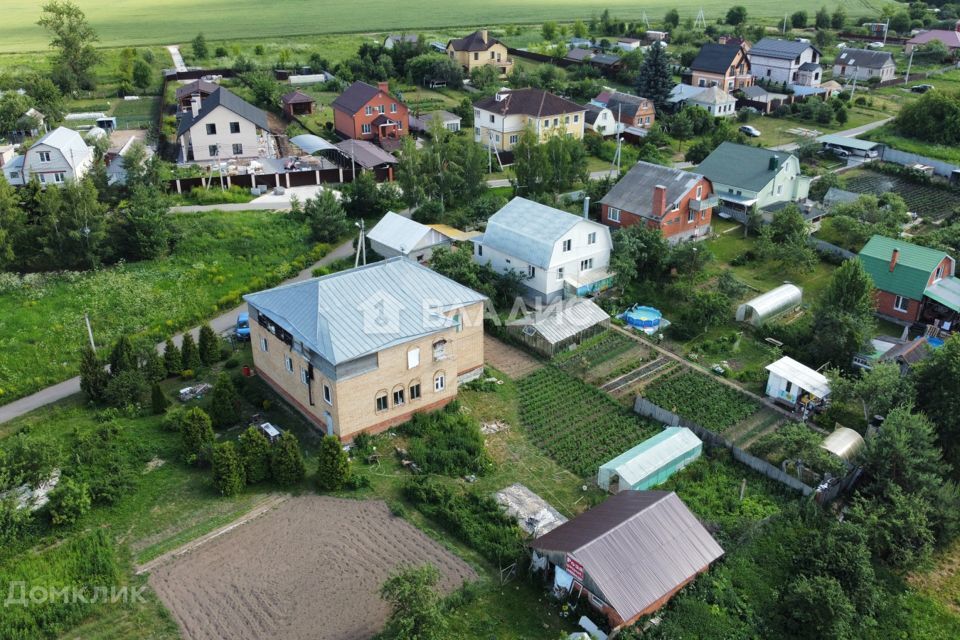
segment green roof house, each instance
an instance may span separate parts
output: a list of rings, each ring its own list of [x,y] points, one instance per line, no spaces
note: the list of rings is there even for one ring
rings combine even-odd
[[[874,235],[859,253],[859,258],[877,288],[877,314],[903,324],[922,322],[930,324],[940,323],[942,329],[949,330],[960,317],[960,279],[955,277],[955,259],[945,252],[909,243],[903,240]]]
[[[718,147],[699,165],[697,172],[709,179],[720,202],[720,211],[743,221],[753,208],[762,209],[776,205],[805,199],[809,191],[810,179],[802,175],[799,160],[788,152],[771,150],[728,142],[724,142]]]

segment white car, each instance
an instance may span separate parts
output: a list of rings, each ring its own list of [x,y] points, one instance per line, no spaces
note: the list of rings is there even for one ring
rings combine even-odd
[[[882,42],[871,42],[866,46],[870,49],[882,49],[884,45]]]
[[[744,134],[751,137],[760,137],[761,133],[758,129],[750,125],[744,125],[739,127],[739,131]]]

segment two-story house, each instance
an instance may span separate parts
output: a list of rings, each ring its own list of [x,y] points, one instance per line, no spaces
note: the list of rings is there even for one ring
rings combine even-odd
[[[474,103],[474,138],[477,143],[503,151],[510,151],[517,142],[525,129],[531,128],[542,142],[552,135],[570,135],[577,139],[582,139],[584,134],[585,110],[583,106],[540,89],[501,90],[493,96]]]
[[[360,432],[379,432],[410,419],[414,413],[438,409],[454,399],[462,382],[477,378],[483,371],[483,304],[486,297],[406,258],[398,257],[357,268],[244,296],[248,305],[254,362],[258,375],[323,432],[349,442]]]
[[[641,223],[652,229],[658,229],[669,242],[674,243],[686,240],[696,240],[709,236],[713,209],[717,204],[710,181],[701,175],[682,170],[641,161],[634,165],[600,201],[601,209],[601,222],[615,229]]]
[[[198,95],[192,96],[190,110],[180,115],[177,134],[180,149],[179,156],[181,162],[215,162],[230,159],[241,160],[276,156],[276,149],[269,126],[267,115],[264,111],[245,101],[225,88],[219,87],[203,99]]]
[[[446,46],[447,55],[462,67],[468,75],[476,68],[488,65],[494,67],[498,72],[500,76],[506,76],[512,68],[514,62],[508,55],[508,49],[503,43],[496,39],[490,37],[487,29],[481,29],[461,38],[449,40]]]
[[[753,84],[750,61],[743,45],[738,43],[725,44],[705,43],[690,66],[690,84],[699,87],[706,87],[717,86],[729,92],[749,86]]]
[[[779,83],[796,84],[818,87],[822,76],[819,65],[822,53],[808,42],[770,38],[763,38],[749,49],[747,53],[751,67],[752,74],[756,78]]]
[[[916,322],[939,323],[946,330],[955,329],[956,322],[960,319],[960,279],[955,277],[956,260],[942,251],[909,243],[903,240],[874,235],[861,250],[858,257],[864,268],[871,277],[877,290],[876,299],[877,314],[902,324],[911,324]]]
[[[653,102],[646,98],[617,91],[605,90],[596,96],[590,103],[598,106],[607,108],[621,124],[628,128],[648,129],[652,127],[655,121],[655,108]]]
[[[893,79],[896,71],[896,66],[891,53],[883,51],[877,51],[865,49],[856,49],[848,47],[843,49],[835,58],[832,71],[834,78],[843,78],[850,80],[868,81],[872,78],[879,78],[879,82],[885,82]]]
[[[711,182],[721,210],[744,223],[750,211],[763,209],[771,206],[805,199],[809,193],[810,178],[802,175],[799,159],[788,152],[771,150],[728,142],[724,142],[716,149],[697,167],[697,171]]]
[[[565,297],[581,296],[607,288],[612,277],[608,268],[612,244],[609,228],[591,220],[516,196],[489,219],[484,235],[473,238],[474,260],[481,264],[489,264],[498,272],[517,271],[524,276],[525,295],[546,303]]]
[[[17,186],[26,185],[31,179],[37,179],[41,185],[60,185],[69,180],[79,180],[85,176],[93,164],[93,150],[86,145],[82,136],[76,131],[61,126],[47,133],[31,145],[24,155],[13,159],[3,167],[4,174],[10,184]]]
[[[389,93],[388,82],[380,82],[376,87],[357,80],[335,99],[331,106],[334,114],[334,128],[342,137],[371,141],[381,144],[387,140],[398,140],[409,133],[409,112],[406,105]]]

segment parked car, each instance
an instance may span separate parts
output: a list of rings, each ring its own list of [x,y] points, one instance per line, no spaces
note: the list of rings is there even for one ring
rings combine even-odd
[[[237,340],[246,341],[250,339],[249,317],[247,312],[243,312],[238,315],[235,330],[235,336]]]
[[[919,84],[911,87],[909,91],[916,93],[924,93],[934,88],[933,85],[927,84]]]
[[[838,146],[829,145],[825,147],[826,152],[827,151],[838,157],[846,158],[850,156],[850,152],[849,151]]]
[[[882,49],[884,45],[882,42],[875,42],[868,43],[867,47],[870,49]]]
[[[756,128],[750,125],[744,125],[739,127],[739,131],[744,134],[751,137],[757,137],[761,136],[761,132]]]

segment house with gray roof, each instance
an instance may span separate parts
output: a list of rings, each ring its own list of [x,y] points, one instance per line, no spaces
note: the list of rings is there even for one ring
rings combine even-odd
[[[406,258],[398,257],[321,277],[285,285],[244,296],[249,312],[254,364],[258,375],[313,424],[318,432],[349,441],[362,432],[378,432],[409,420],[414,413],[440,408],[456,397],[459,384],[477,377],[483,372],[483,295]]]
[[[272,158],[277,155],[266,112],[247,102],[224,87],[218,87],[203,100],[199,94],[192,95],[189,111],[179,114],[177,138],[180,149],[179,158],[182,163],[193,162],[222,162],[230,160],[246,160],[258,158]]]
[[[601,200],[601,222],[615,229],[640,224],[659,230],[670,243],[700,239],[709,235],[713,209],[718,203],[711,184],[703,175],[641,161],[634,165]]]
[[[880,78],[879,82],[885,82],[891,80],[895,77],[896,65],[891,53],[884,51],[879,51],[864,49],[856,49],[847,47],[835,58],[833,66],[833,78],[845,78],[850,81],[856,79],[860,81],[868,81],[872,78]]]
[[[5,176],[12,185],[21,186],[35,179],[43,186],[52,184],[59,186],[70,180],[78,180],[86,175],[93,163],[93,149],[87,146],[81,134],[74,130],[61,126],[47,133],[31,145],[22,157],[16,157],[3,166]]]
[[[488,264],[499,272],[517,271],[522,275],[526,296],[543,302],[552,302],[563,297],[584,296],[608,287],[613,277],[608,269],[612,244],[609,227],[588,219],[516,196],[489,219],[484,234],[473,238],[474,260],[481,264]]]
[[[437,230],[402,215],[390,211],[366,234],[373,250],[385,258],[400,256],[406,256],[421,263],[429,261],[434,249],[441,246],[448,247],[452,244],[452,240]]]
[[[811,65],[819,66],[822,53],[808,42],[770,38],[763,38],[747,51],[751,67],[751,72],[755,78],[778,83],[797,84],[807,86],[819,86],[822,72],[814,79],[815,71]],[[803,65],[809,65],[802,70]]]
[[[545,569],[552,577],[555,591],[576,593],[584,591],[591,606],[606,616],[612,629],[617,630],[657,611],[676,593],[723,556],[724,550],[674,492],[625,490],[535,539],[529,545],[533,552],[532,567]]]
[[[809,192],[810,178],[802,174],[799,159],[786,151],[772,150],[729,142],[724,142],[716,149],[697,167],[697,171],[709,180],[719,201],[719,214],[729,215],[743,222],[751,210],[759,210],[785,203],[805,200]]]

